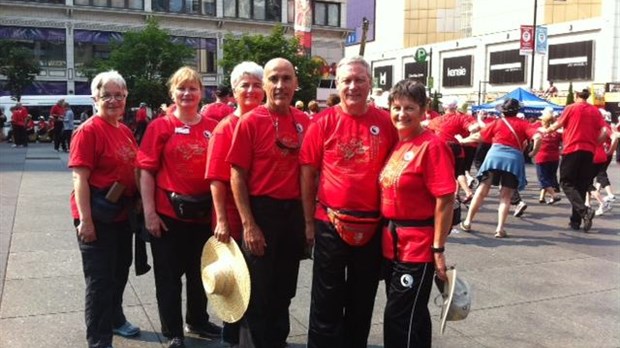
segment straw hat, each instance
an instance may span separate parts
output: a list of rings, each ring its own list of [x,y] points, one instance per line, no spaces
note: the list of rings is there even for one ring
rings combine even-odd
[[[213,236],[204,244],[201,260],[202,278],[203,286],[208,297],[209,303],[217,316],[225,322],[232,323],[240,320],[247,309],[250,297],[250,275],[244,258],[236,242],[232,239],[227,243],[221,243]]]
[[[446,271],[447,280],[447,284],[436,277],[435,281],[443,301],[441,305],[442,308],[440,318],[441,325],[440,329],[440,333],[443,334],[445,329],[446,321],[456,321],[465,319],[468,315],[471,307],[471,292],[469,284],[457,275],[456,269],[453,268]]]

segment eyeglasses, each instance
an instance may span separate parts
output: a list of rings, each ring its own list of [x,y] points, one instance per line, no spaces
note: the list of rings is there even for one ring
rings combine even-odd
[[[279,133],[279,117],[275,116],[275,121],[273,121],[274,126],[276,135],[275,143],[277,147],[283,150],[287,150],[293,153],[297,153],[301,147],[301,143],[299,140],[299,132],[297,132],[297,129],[293,115],[291,115],[291,119],[293,126],[293,128],[297,133],[298,137],[298,141],[296,142],[286,139],[287,140],[280,138]],[[274,118],[274,116],[272,116],[272,121]]]
[[[100,99],[105,102],[109,102],[113,100],[120,101],[121,101],[125,100],[127,96],[123,94],[112,95],[108,95],[104,94],[104,95],[99,96],[99,100]]]

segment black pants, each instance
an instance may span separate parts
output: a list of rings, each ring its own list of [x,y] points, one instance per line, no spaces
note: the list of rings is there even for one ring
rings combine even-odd
[[[147,127],[147,123],[146,121],[136,122],[136,128],[134,134],[134,136],[139,145],[140,144],[144,134]]]
[[[610,186],[610,181],[607,172],[607,170],[610,164],[612,159],[612,155],[608,155],[607,158],[606,162],[602,163],[600,167],[598,167],[595,175],[596,181],[600,186],[602,188],[606,188],[604,187]]]
[[[305,243],[304,223],[302,206],[300,200],[279,200],[267,197],[251,197],[250,202],[253,215],[264,236],[267,245],[263,256],[257,256],[250,254],[244,247],[243,250],[248,266],[251,279],[251,295],[248,309],[245,315],[247,326],[241,326],[241,336],[249,328],[255,348],[285,348],[287,337],[290,331],[289,306],[296,293],[299,265],[302,256]]]
[[[63,122],[61,121],[55,121],[54,124],[54,148],[55,150],[59,150],[61,142],[62,142],[63,138]]]
[[[82,262],[86,285],[85,308],[86,334],[89,348],[110,347],[112,342],[112,329],[123,325],[126,320],[122,307],[123,293],[127,282],[129,270],[132,262],[132,235],[128,221],[109,223],[94,221],[97,240],[89,243],[83,243],[78,237],[78,242],[82,258]],[[80,220],[74,220],[74,225],[78,226]]]
[[[475,155],[477,151],[477,147],[469,146],[463,146],[464,154],[464,163],[463,165],[464,173],[466,173],[470,172],[472,165],[474,161]]]
[[[62,133],[62,138],[61,145],[63,149],[63,150],[68,151],[66,150],[70,149],[70,145],[72,136],[73,129],[64,129]]]
[[[432,340],[432,325],[428,305],[435,270],[434,263],[404,263],[385,260],[385,278],[387,298],[384,315],[384,348],[430,348]]]
[[[18,126],[14,125],[12,126],[13,134],[14,145],[19,145],[26,146],[28,145],[27,138],[26,130],[25,126]]]
[[[369,332],[376,293],[380,276],[381,262],[380,228],[369,243],[360,247],[351,246],[342,240],[331,223],[318,220],[315,223],[315,241],[312,288],[308,340],[308,348],[349,348],[366,347]]]
[[[572,213],[570,219],[571,224],[576,226],[580,225],[582,219],[586,214],[588,208],[585,205],[585,199],[588,189],[592,184],[595,175],[593,161],[593,153],[586,151],[576,151],[562,156],[560,167],[560,184],[565,194],[572,206]]]
[[[211,225],[186,222],[159,215],[168,228],[168,232],[163,230],[160,238],[151,237],[151,247],[153,258],[157,301],[162,330],[162,334],[168,338],[183,337],[182,296],[182,276],[185,275],[186,281],[186,322],[193,326],[205,326],[209,321],[209,316],[207,312],[207,298],[202,283],[200,262],[203,246],[212,234]]]
[[[480,143],[479,143],[474,156],[474,166],[475,166],[478,171],[484,161],[485,157],[492,145],[491,143],[486,143],[482,142]]]

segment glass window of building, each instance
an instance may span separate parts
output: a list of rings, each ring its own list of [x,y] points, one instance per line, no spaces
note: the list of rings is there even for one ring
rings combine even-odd
[[[216,15],[216,4],[215,0],[202,0],[202,13],[203,15],[214,16]]]
[[[152,7],[154,11],[161,12],[188,13],[186,14],[199,14],[211,16],[215,16],[215,0],[152,0]]]
[[[340,3],[321,2],[317,1],[314,6],[314,25],[333,26],[340,26]]]
[[[260,20],[281,22],[282,0],[226,0],[224,3],[224,16],[228,17]]]
[[[290,23],[294,23],[295,9],[295,0],[287,0],[287,8],[288,6],[287,15],[287,22]]]
[[[79,6],[88,6],[101,7],[116,8],[127,9],[144,10],[144,0],[74,0],[74,5]]]
[[[46,3],[51,4],[60,4],[64,5],[65,4],[65,0],[23,0],[21,1],[30,2]]]

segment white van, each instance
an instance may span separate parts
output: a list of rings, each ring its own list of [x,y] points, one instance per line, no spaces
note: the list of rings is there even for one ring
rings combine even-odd
[[[80,122],[80,116],[83,111],[87,112],[89,116],[92,116],[96,110],[94,101],[91,96],[85,95],[26,95],[21,97],[21,103],[28,109],[28,113],[32,116],[35,123],[41,115],[47,120],[49,117],[51,107],[57,103],[59,99],[64,99],[70,106],[74,114],[74,120],[76,127]],[[12,117],[12,113],[10,109],[16,104],[16,100],[9,96],[2,96],[0,99],[0,105],[4,110],[7,120],[5,127],[10,127],[10,121]]]

